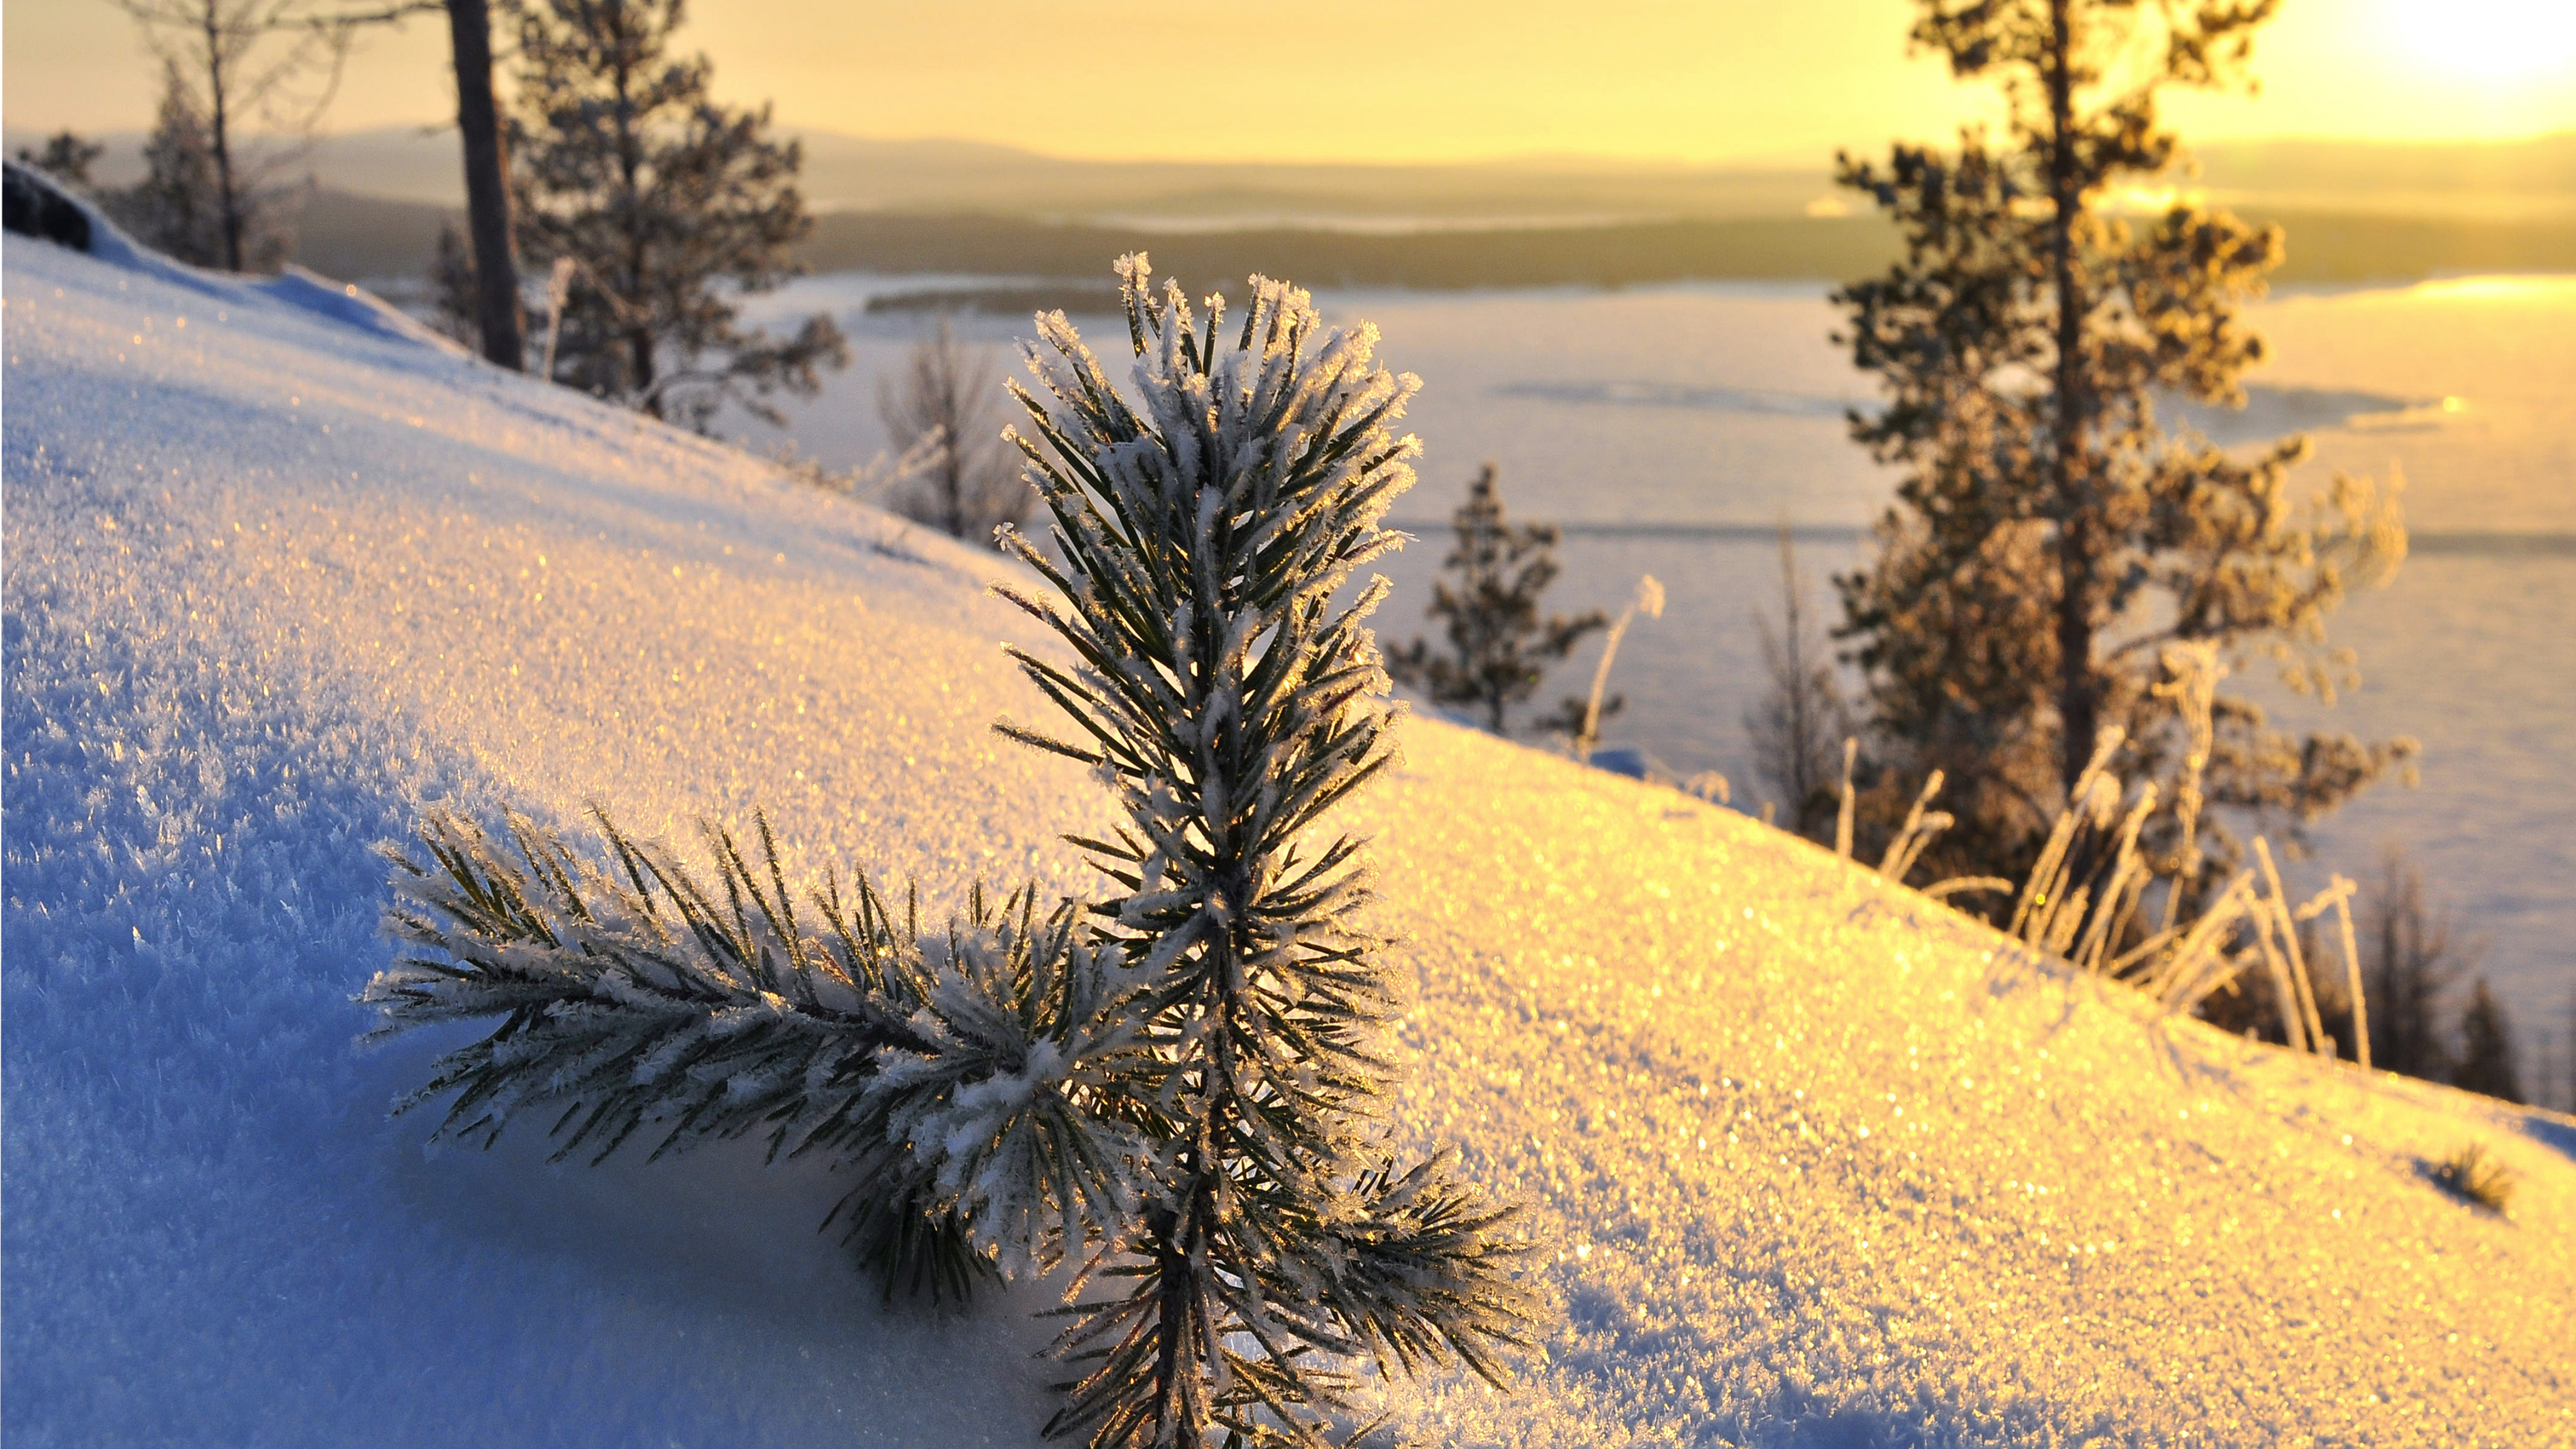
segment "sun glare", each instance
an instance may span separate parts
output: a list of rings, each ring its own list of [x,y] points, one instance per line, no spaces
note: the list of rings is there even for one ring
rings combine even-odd
[[[2569,85],[2576,85],[2576,7],[2565,0],[2388,0],[2392,37],[2404,54],[2426,67],[2468,78],[2499,80],[2534,78],[2556,71],[2568,72]]]

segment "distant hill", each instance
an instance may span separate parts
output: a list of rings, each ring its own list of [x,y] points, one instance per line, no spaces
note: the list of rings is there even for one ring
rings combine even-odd
[[[1304,164],[1080,160],[990,144],[948,140],[884,140],[805,132],[805,194],[821,210],[1002,213],[1050,219],[1148,219],[1232,224],[1322,221],[1346,227],[1396,223],[1464,224],[1548,220],[1711,220],[1796,216],[1834,203],[1829,156],[1805,165],[1701,166],[1589,157],[1532,157],[1443,165]],[[2198,146],[2202,186],[2230,205],[2258,209],[2514,219],[2576,219],[2576,132],[2508,143],[2396,144],[2306,140],[2230,141]],[[283,174],[309,175],[327,190],[451,206],[461,201],[456,140],[450,132],[397,127],[338,135],[276,153]],[[140,172],[138,136],[111,136],[101,175],[112,185]],[[11,133],[11,149],[36,139]]]
[[[2205,183],[2218,201],[2246,208],[2314,212],[2358,212],[2452,217],[2576,220],[2576,132],[2512,142],[2471,144],[2358,143],[2298,139],[2222,142],[2194,147]]]
[[[1639,284],[1690,279],[1842,279],[1873,270],[1893,254],[1893,238],[1875,218],[1839,216],[1825,168],[1704,167],[1577,157],[1536,157],[1452,165],[1396,165],[1082,161],[989,144],[947,140],[882,140],[808,133],[804,190],[824,219],[803,257],[811,268],[1096,279],[1103,258],[1140,246],[1200,277],[1267,271],[1322,285],[1494,286]],[[2290,232],[2290,261],[2275,280],[2290,284],[2401,281],[2448,273],[2576,270],[2576,132],[2513,143],[2412,145],[2286,139],[2202,146],[2198,187],[2250,217],[2280,221]],[[324,138],[279,158],[278,171],[314,179],[298,260],[329,275],[357,278],[416,277],[428,264],[441,218],[457,213],[457,161],[452,133],[391,128]],[[101,179],[112,185],[139,170],[135,137],[110,139]]]
[[[1513,287],[1556,285],[1614,286],[1718,279],[1844,280],[1878,269],[1896,254],[1894,234],[1876,218],[1769,217],[1384,233],[1294,225],[1177,231],[1140,223],[1053,222],[992,215],[840,212],[825,214],[799,258],[809,269],[1096,279],[1105,260],[1126,250],[1149,249],[1166,271],[1198,277],[1239,276],[1258,271],[1318,286]],[[2439,219],[2354,213],[2256,212],[2289,232],[2289,260],[2274,280],[2291,285],[2406,281],[2444,274],[2576,271],[2576,220]],[[326,275],[356,279],[419,277],[427,268],[441,221],[457,213],[437,205],[324,191],[307,206],[297,260]]]

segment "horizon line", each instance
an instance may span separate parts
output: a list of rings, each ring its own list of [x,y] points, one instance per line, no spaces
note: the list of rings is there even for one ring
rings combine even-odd
[[[824,138],[886,146],[952,146],[1000,152],[1071,166],[1210,167],[1402,171],[1541,165],[1615,167],[1620,169],[1788,172],[1830,162],[1831,152],[1819,147],[1819,162],[1804,161],[1805,151],[1772,150],[1703,158],[1596,151],[1520,151],[1442,158],[1375,159],[1319,157],[1289,159],[1263,156],[1187,157],[1135,155],[1095,156],[1067,154],[1018,143],[950,135],[876,135],[780,122],[773,129],[792,139]],[[2379,150],[2503,149],[2576,139],[2576,126],[2505,137],[2430,139],[2397,139],[2305,133],[2223,136],[2184,146],[2187,154],[2228,146],[2318,145]],[[245,130],[237,132],[245,141],[315,143],[406,133],[424,139],[454,132],[453,120],[441,120],[309,133]],[[16,140],[49,136],[65,128],[0,120],[0,134]],[[148,131],[134,128],[83,133],[90,140],[116,142],[141,139]],[[1905,144],[1944,144],[1898,136]]]

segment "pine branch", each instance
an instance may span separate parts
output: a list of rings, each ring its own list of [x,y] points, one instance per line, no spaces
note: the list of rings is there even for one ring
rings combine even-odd
[[[962,1293],[975,1276],[1037,1269],[1125,1224],[1134,1212],[1133,1163],[1146,1152],[1127,1119],[1124,1081],[1146,1049],[1125,1005],[1136,984],[1117,943],[1102,940],[1070,903],[1041,922],[1027,889],[991,906],[978,887],[968,916],[925,938],[909,905],[900,924],[862,874],[848,899],[835,881],[813,899],[823,932],[805,933],[765,819],[756,865],[725,832],[706,833],[717,871],[712,892],[674,858],[631,840],[598,816],[612,868],[604,870],[526,819],[512,819],[507,854],[473,822],[439,812],[420,827],[426,862],[389,847],[396,891],[386,929],[414,950],[371,981],[361,999],[380,1011],[374,1040],[432,1024],[501,1018],[488,1036],[444,1055],[398,1113],[453,1095],[436,1135],[492,1145],[510,1122],[539,1107],[551,1113],[556,1161],[582,1152],[598,1163],[644,1132],[656,1158],[708,1141],[764,1134],[772,1160],[820,1151],[862,1180],[834,1212],[857,1253],[889,1285]]]

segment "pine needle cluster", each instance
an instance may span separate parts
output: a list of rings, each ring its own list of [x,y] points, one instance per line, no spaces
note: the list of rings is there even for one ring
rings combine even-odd
[[[1136,984],[1121,952],[1069,905],[1040,920],[1029,891],[995,904],[976,891],[966,917],[925,935],[911,899],[899,918],[861,874],[846,897],[836,876],[799,917],[765,821],[756,864],[727,833],[709,832],[718,878],[710,891],[674,856],[632,840],[599,816],[611,865],[599,866],[525,820],[512,820],[509,852],[469,821],[438,813],[420,827],[424,860],[390,849],[395,896],[386,929],[415,950],[371,981],[361,999],[381,1013],[374,1040],[423,1026],[502,1018],[490,1035],[439,1058],[427,1083],[396,1103],[401,1113],[454,1094],[435,1136],[490,1146],[523,1111],[550,1111],[556,1159],[603,1161],[641,1134],[655,1159],[710,1141],[761,1135],[773,1161],[819,1154],[859,1182],[828,1219],[889,1290],[963,1297],[981,1277],[1047,1268],[1131,1211],[1136,1137],[1110,1105],[1145,1046],[1121,1010]]]
[[[1410,480],[1414,441],[1388,431],[1416,384],[1375,364],[1373,328],[1325,331],[1304,292],[1259,278],[1230,346],[1213,296],[1202,329],[1177,286],[1156,298],[1142,255],[1120,263],[1134,364],[1123,395],[1060,312],[1040,318],[1020,446],[1053,525],[1051,551],[1002,535],[1051,588],[1003,591],[1070,645],[1069,659],[1015,655],[1071,727],[1060,736],[1005,722],[1003,734],[1093,765],[1127,816],[1112,838],[1079,840],[1117,889],[1109,901],[1041,914],[1027,889],[926,933],[910,899],[899,918],[862,874],[846,893],[835,875],[798,910],[765,821],[754,853],[710,831],[714,886],[602,819],[606,865],[517,820],[507,850],[468,822],[435,815],[421,829],[426,861],[396,850],[390,931],[415,949],[367,987],[385,1035],[445,1022],[501,1020],[487,1037],[445,1055],[404,1108],[449,1098],[440,1134],[489,1144],[512,1119],[542,1108],[562,1156],[603,1158],[640,1139],[659,1157],[711,1139],[763,1137],[773,1159],[820,1156],[856,1183],[831,1217],[888,1289],[944,1294],[1077,1260],[1057,1351],[1077,1373],[1047,1432],[1101,1446],[1324,1443],[1349,1420],[1361,1362],[1387,1373],[1455,1363],[1493,1379],[1526,1311],[1506,1214],[1433,1162],[1399,1159],[1377,1112],[1392,1071],[1378,1044],[1398,997],[1358,916],[1372,896],[1360,842],[1322,832],[1323,816],[1394,759],[1386,676],[1366,621],[1384,581],[1337,605],[1336,592],[1394,543],[1378,520]]]

